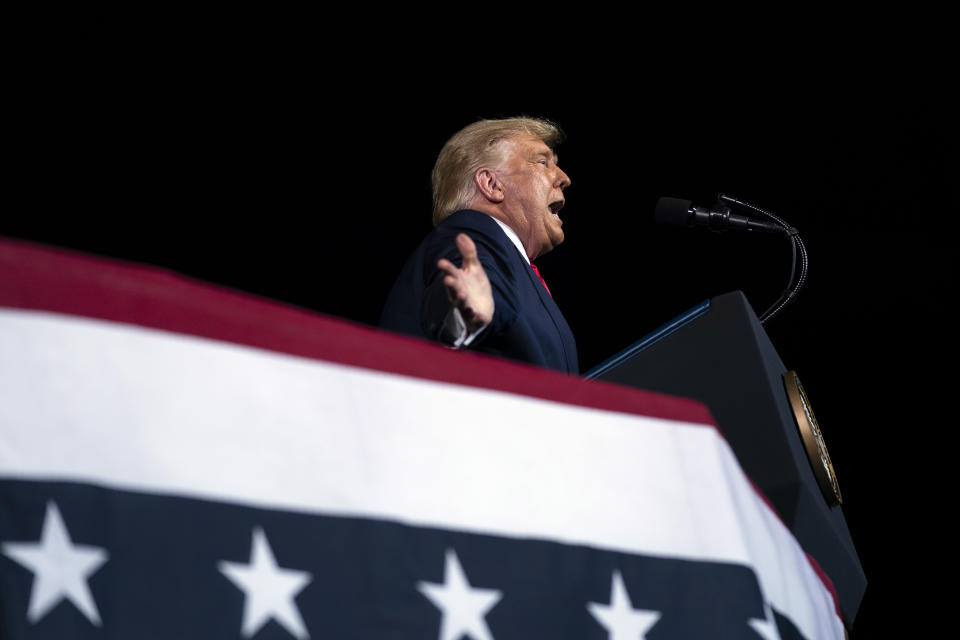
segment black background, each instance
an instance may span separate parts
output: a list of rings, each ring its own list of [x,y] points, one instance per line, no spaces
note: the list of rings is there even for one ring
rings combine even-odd
[[[845,497],[844,511],[870,584],[853,637],[878,637],[937,618],[936,587],[925,584],[922,571],[942,566],[951,471],[953,355],[952,306],[957,222],[955,115],[935,52],[923,50],[908,59],[888,48],[815,58],[805,53],[772,54],[776,36],[732,52],[719,41],[678,58],[676,42],[600,41],[561,53],[551,39],[517,43],[508,37],[473,48],[436,46],[424,55],[414,54],[415,37],[332,40],[338,25],[325,23],[315,31],[284,24],[206,22],[192,28],[140,19],[122,27],[96,18],[59,26],[17,49],[8,98],[7,205],[0,219],[0,234],[142,263],[356,322],[374,325],[394,276],[415,244],[430,229],[430,168],[445,139],[474,119],[528,114],[558,121],[569,138],[559,149],[560,164],[572,178],[563,215],[566,242],[537,262],[579,341],[581,368],[586,371],[689,307],[726,291],[743,290],[759,314],[779,295],[790,273],[789,245],[777,237],[664,227],[652,222],[655,201],[666,194],[710,206],[721,191],[774,212],[798,228],[809,252],[809,278],[797,301],[766,327],[786,366],[798,372],[816,411]]]

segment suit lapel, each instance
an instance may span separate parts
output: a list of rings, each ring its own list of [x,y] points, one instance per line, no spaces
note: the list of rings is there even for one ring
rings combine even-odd
[[[518,276],[521,280],[526,277],[528,286],[532,288],[551,321],[561,347],[568,371],[575,375],[579,373],[575,342],[572,332],[562,313],[551,295],[535,273],[530,265],[519,252],[517,248],[496,222],[485,214],[474,212],[483,217],[476,224],[479,228],[486,229],[488,234],[497,239],[504,251],[509,255],[513,256],[513,264],[527,276]]]

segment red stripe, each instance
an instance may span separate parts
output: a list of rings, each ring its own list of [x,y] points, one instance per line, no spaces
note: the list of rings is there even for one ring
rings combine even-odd
[[[469,352],[457,352],[434,344],[198,282],[167,271],[0,238],[0,306],[48,311],[113,321],[240,344],[305,357],[415,377],[520,394],[568,404],[715,426],[707,407],[697,402],[574,377],[544,369]]]
[[[805,551],[805,556],[816,574],[832,596],[836,615],[843,621],[843,615],[836,590],[832,580],[819,564],[814,557]],[[778,519],[785,528],[789,528],[773,504],[761,489],[748,475],[747,477],[748,481],[756,494],[765,503],[768,508]]]

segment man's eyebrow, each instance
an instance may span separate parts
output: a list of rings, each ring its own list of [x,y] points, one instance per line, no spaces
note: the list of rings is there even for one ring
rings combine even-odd
[[[550,150],[545,151],[541,150],[541,151],[536,152],[535,157],[542,157],[548,159],[552,159],[555,163],[558,162],[558,155],[554,151]]]

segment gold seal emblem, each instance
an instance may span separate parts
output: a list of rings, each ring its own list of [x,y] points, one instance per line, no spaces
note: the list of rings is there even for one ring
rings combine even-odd
[[[843,503],[838,483],[829,454],[808,398],[796,372],[788,371],[783,376],[788,399],[811,465],[820,488],[829,505],[834,507]]]

